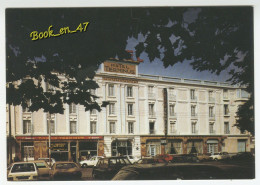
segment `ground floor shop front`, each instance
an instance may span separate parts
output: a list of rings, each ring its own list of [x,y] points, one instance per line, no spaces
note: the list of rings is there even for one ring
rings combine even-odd
[[[155,156],[161,154],[194,154],[198,153],[203,154],[207,153],[228,152],[232,153],[243,152],[250,150],[247,143],[249,142],[248,137],[238,138],[233,138],[225,136],[167,136],[169,137],[161,136],[162,137],[156,136],[140,136],[141,152],[141,156]]]
[[[103,136],[51,136],[51,157],[58,161],[71,161],[78,162],[81,160],[87,159],[93,156],[104,156],[104,140]],[[45,158],[49,157],[49,141],[47,136],[20,136],[16,137],[16,147],[16,156],[19,160],[23,161],[36,160],[39,158]]]

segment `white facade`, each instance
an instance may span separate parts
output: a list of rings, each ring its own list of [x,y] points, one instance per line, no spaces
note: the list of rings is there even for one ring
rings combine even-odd
[[[170,151],[165,149],[168,145],[161,147],[159,142],[164,138],[168,141],[177,139],[180,140],[180,150],[175,148],[178,152],[185,153],[191,152],[189,148],[196,147],[194,143],[189,145],[189,139],[201,140],[204,148],[200,150],[211,152],[215,149],[230,152],[239,152],[245,144],[245,151],[249,151],[250,137],[248,133],[241,134],[237,128],[233,127],[238,106],[247,99],[246,94],[241,95],[241,89],[224,83],[158,76],[138,74],[138,64],[130,61],[123,61],[119,62],[114,60],[109,62],[119,66],[112,66],[110,70],[117,72],[112,72],[105,69],[106,64],[102,64],[100,69],[97,73],[95,78],[100,88],[96,89],[95,94],[99,97],[98,102],[107,101],[111,103],[100,112],[96,111],[85,111],[84,107],[79,105],[72,106],[64,105],[65,111],[63,115],[57,114],[51,116],[52,124],[52,136],[59,136],[66,137],[79,136],[98,137],[97,146],[103,148],[95,154],[101,155],[103,152],[106,156],[127,154],[136,156],[166,153],[161,150]],[[42,111],[31,113],[23,111],[21,107],[16,106],[13,115],[15,121],[15,125],[12,132],[14,136],[19,138],[20,148],[22,150],[21,143],[27,141],[25,136],[49,136],[47,128],[48,115]],[[165,104],[163,90],[167,88],[167,119],[164,110]],[[75,146],[77,158],[81,156],[80,143],[77,139]],[[134,67],[134,74],[130,71],[115,71],[130,66]],[[68,147],[72,146],[75,142],[69,139]],[[165,133],[165,121],[167,121],[167,133]],[[30,143],[37,141],[31,137]],[[74,148],[69,148],[67,152],[72,152]],[[213,140],[218,140],[215,144]],[[68,154],[70,157],[74,154]],[[204,145],[209,148],[205,149]]]

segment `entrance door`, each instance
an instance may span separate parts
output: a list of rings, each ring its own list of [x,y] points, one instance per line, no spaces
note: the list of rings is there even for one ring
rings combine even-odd
[[[151,156],[155,156],[156,154],[156,149],[155,145],[150,145],[150,152]]]
[[[213,144],[208,144],[208,153],[209,153],[213,154],[218,152],[218,144],[215,144],[211,143]]]
[[[246,141],[244,140],[238,140],[238,152],[246,152]]]

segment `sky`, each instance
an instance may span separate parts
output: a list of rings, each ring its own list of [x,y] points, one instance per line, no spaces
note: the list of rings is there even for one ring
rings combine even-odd
[[[139,64],[139,74],[147,74],[163,76],[167,76],[181,78],[196,79],[201,80],[205,80],[222,82],[226,82],[230,77],[230,76],[227,69],[222,71],[219,76],[213,73],[213,74],[208,71],[203,71],[201,72],[194,70],[190,64],[193,61],[186,60],[181,63],[180,62],[174,65],[175,66],[170,66],[166,68],[163,66],[163,62],[159,59],[156,59],[152,62],[150,62],[148,57],[146,53],[143,52],[140,56],[139,58],[144,60],[143,62]],[[128,43],[126,47],[127,50],[135,50],[134,47],[138,44],[139,40],[132,38],[128,38]]]

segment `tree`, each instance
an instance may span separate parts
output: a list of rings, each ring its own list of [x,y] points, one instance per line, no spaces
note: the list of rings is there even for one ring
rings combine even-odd
[[[133,37],[137,39],[141,35],[145,38],[135,47],[137,58],[143,52],[147,52],[150,62],[157,58],[161,59],[165,67],[187,60],[193,60],[191,64],[196,71],[208,70],[213,73],[219,74],[224,70],[229,70],[232,76],[230,81],[235,84],[247,85],[247,91],[252,95],[247,107],[245,103],[244,108],[253,116],[253,59],[253,24],[252,7],[210,7],[196,8],[180,7],[176,8],[168,7],[161,8],[87,8],[65,9],[6,9],[7,33],[7,83],[11,83],[7,91],[7,103],[26,107],[26,99],[31,99],[32,104],[29,110],[34,111],[41,109],[55,113],[63,113],[62,103],[75,103],[85,106],[86,110],[94,108],[101,110],[96,101],[96,97],[89,93],[89,89],[94,89],[98,87],[93,78],[98,67],[103,61],[112,57],[125,58],[130,57],[125,51],[128,38]],[[52,24],[54,33],[58,33],[60,28],[69,26],[71,30],[76,30],[80,23],[90,22],[86,31],[53,37],[35,41],[29,36],[32,31],[46,31]],[[54,93],[45,93],[39,83],[43,80],[58,88]],[[241,113],[243,123],[252,125],[246,128],[238,121],[238,127],[254,133],[252,124],[254,124],[252,117],[244,118]],[[28,76],[39,82],[37,86],[30,80],[24,81],[18,86],[14,87],[12,83]],[[68,81],[61,84],[57,74],[64,74]],[[52,107],[47,103],[50,98]]]

